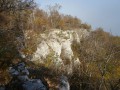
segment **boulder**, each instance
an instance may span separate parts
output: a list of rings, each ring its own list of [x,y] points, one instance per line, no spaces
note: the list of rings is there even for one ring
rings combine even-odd
[[[70,86],[68,80],[68,78],[67,77],[62,75],[59,80],[60,83],[59,84],[58,90],[70,90]]]
[[[29,72],[27,68],[26,67],[24,62],[21,62],[16,65],[11,66],[9,69],[9,71],[13,79],[11,81],[8,85],[7,88],[7,90],[47,90],[47,88],[42,82],[40,79],[30,79],[29,76]],[[2,90],[1,87],[0,90]]]

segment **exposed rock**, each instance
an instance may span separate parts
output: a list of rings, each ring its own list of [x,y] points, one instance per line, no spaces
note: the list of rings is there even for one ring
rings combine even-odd
[[[40,79],[31,79],[28,77],[29,73],[29,72],[25,66],[26,65],[22,62],[20,63],[18,63],[18,64],[11,67],[10,67],[9,71],[12,76],[13,79],[11,81],[6,88],[8,90],[47,90],[47,88],[42,82]],[[1,90],[1,87],[0,89]]]
[[[70,90],[70,86],[68,80],[69,79],[65,76],[61,76],[60,79],[60,81],[58,89],[61,90]]]
[[[0,86],[0,90],[5,90],[5,87],[4,86]]]
[[[57,29],[53,30],[52,30],[49,32],[41,34],[40,35],[39,40],[38,38],[39,43],[36,51],[33,55],[32,61],[37,61],[41,63],[45,63],[45,59],[46,61],[48,57],[51,53],[55,53],[54,54],[54,55],[52,54],[53,58],[52,61],[56,63],[57,64],[62,64],[58,66],[60,67],[61,65],[61,67],[65,66],[63,67],[69,70],[66,71],[72,72],[72,63],[76,62],[76,58],[79,65],[80,63],[77,57],[74,57],[74,56],[71,46],[73,44],[73,40],[74,41],[78,43],[80,43],[80,40],[85,37],[89,35],[89,33],[86,29],[74,30],[68,30],[64,31]]]

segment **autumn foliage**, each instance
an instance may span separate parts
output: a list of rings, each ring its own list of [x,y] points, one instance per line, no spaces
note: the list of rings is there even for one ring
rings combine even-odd
[[[23,58],[19,56],[22,54],[26,55],[26,58],[28,61],[36,49],[37,47],[37,39],[39,36],[39,34],[48,31],[50,32],[51,29],[71,30],[78,29],[85,29],[89,31],[90,31],[90,35],[80,41],[80,44],[74,42],[72,46],[71,46],[74,53],[79,59],[82,65],[78,68],[74,67],[74,71],[72,75],[68,75],[71,85],[71,90],[119,90],[120,88],[120,37],[118,36],[114,36],[110,33],[106,32],[101,28],[96,29],[95,31],[91,31],[92,28],[91,25],[82,22],[79,18],[69,15],[65,15],[59,12],[59,11],[61,7],[58,3],[53,6],[48,6],[48,11],[46,11],[42,9],[37,7],[33,0],[0,0],[0,84],[7,84],[10,79],[9,75],[7,71],[10,64],[14,63],[22,59]],[[62,70],[58,71],[55,70],[51,63],[51,67],[49,68],[53,74],[52,74],[48,72],[45,74],[47,77],[55,75],[56,77],[60,74]],[[27,61],[28,66],[34,67],[35,68],[40,66],[40,68],[47,67],[40,65],[35,66],[33,63],[32,64],[28,64],[32,62],[28,62]],[[46,61],[46,66],[50,66],[51,57],[47,59],[49,59],[49,63],[47,62]],[[36,73],[30,75],[32,76],[39,75],[37,71]]]

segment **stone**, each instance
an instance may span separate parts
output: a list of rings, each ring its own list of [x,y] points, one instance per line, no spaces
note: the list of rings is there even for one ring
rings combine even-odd
[[[68,80],[69,79],[65,76],[61,76],[59,81],[60,81],[59,85],[58,90],[70,90],[70,86]]]
[[[75,60],[75,63],[79,61],[77,57],[74,56],[72,48],[72,44],[74,44],[73,41],[78,42],[76,43],[80,43],[81,39],[86,37],[88,36],[90,32],[89,33],[86,29],[74,30],[67,30],[65,31],[57,29],[53,29],[53,30],[48,31],[50,32],[40,34],[40,37],[38,39],[38,43],[39,41],[37,49],[34,53],[33,56],[34,57],[30,60],[33,61],[37,61],[37,62],[45,64],[46,63],[45,60],[47,60],[47,56],[48,56],[52,53],[54,53],[53,57],[52,62],[54,62],[55,66],[60,66],[56,68],[62,67],[62,69],[64,65],[64,68],[67,68],[68,65],[70,67],[66,70],[71,72],[72,68],[72,62],[74,62]],[[76,62],[75,58],[78,60]],[[77,65],[81,63],[79,62],[79,63]]]
[[[29,72],[27,68],[26,67],[24,62],[21,62],[16,65],[13,65],[13,67],[11,67],[10,66],[9,71],[12,77],[13,78],[11,82],[9,84],[11,88],[12,86],[12,89],[15,88],[14,90],[18,90],[19,87],[20,89],[21,90],[47,90],[46,86],[44,85],[40,79],[29,79]],[[0,86],[0,90],[3,90],[1,88]],[[7,87],[8,89],[9,90],[9,87]]]

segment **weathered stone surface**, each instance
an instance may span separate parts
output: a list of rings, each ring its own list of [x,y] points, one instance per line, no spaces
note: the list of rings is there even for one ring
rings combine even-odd
[[[74,57],[74,56],[71,46],[73,44],[73,40],[74,41],[78,43],[80,43],[80,40],[85,37],[89,35],[89,32],[88,31],[84,29],[76,30],[70,30],[62,31],[64,30],[54,29],[56,30],[51,30],[51,31],[46,33],[40,34],[40,39],[38,39],[39,43],[36,51],[33,55],[32,61],[39,61],[41,63],[45,63],[44,59],[45,60],[47,60],[48,57],[46,57],[52,53],[53,57],[56,57],[54,58],[53,58],[53,62],[56,62],[56,64],[60,63],[63,68],[63,66],[69,68],[68,71],[70,72],[72,69],[71,70],[72,66],[71,64],[75,61],[76,64],[76,59],[79,65],[80,63],[77,57]]]
[[[58,90],[70,90],[70,86],[68,80],[69,79],[65,76],[61,76],[59,81],[60,81],[59,85]]]
[[[0,90],[5,90],[5,87],[1,86],[0,85]]]
[[[9,84],[7,88],[7,90],[19,90],[17,89],[22,90],[47,90],[47,88],[42,82],[40,79],[29,79],[29,75],[28,77],[29,73],[29,72],[25,66],[25,65],[22,61],[21,63],[17,63],[19,64],[13,66],[9,68],[9,71],[13,79],[12,80]],[[3,87],[0,87],[0,90],[3,90],[1,88]]]

